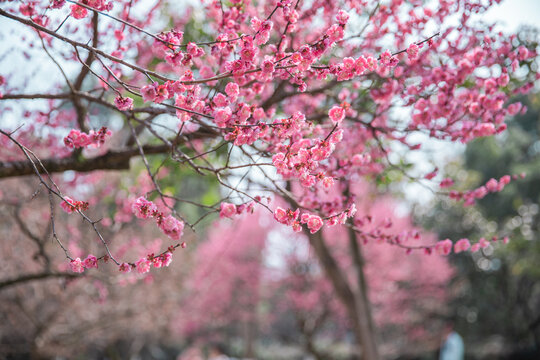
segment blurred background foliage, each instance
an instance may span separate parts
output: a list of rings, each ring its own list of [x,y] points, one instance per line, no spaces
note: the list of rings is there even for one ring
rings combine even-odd
[[[439,200],[432,207],[417,210],[417,221],[438,234],[441,239],[450,238],[455,240],[465,237],[475,241],[482,237],[486,238],[510,236],[510,243],[504,246],[491,246],[476,253],[469,253],[451,256],[451,260],[458,270],[455,282],[459,283],[460,290],[451,304],[457,319],[457,329],[464,337],[471,352],[491,351],[496,352],[512,349],[525,355],[530,352],[531,358],[537,358],[540,345],[540,245],[539,218],[540,196],[540,93],[519,99],[530,109],[526,114],[518,115],[508,121],[508,131],[496,137],[480,138],[467,145],[463,158],[447,166],[446,171],[447,175],[462,182],[463,187],[474,188],[486,183],[491,178],[499,178],[507,174],[526,174],[525,178],[513,182],[500,193],[490,194],[477,202],[475,207],[464,207],[449,199]],[[487,343],[489,348],[482,348]]]

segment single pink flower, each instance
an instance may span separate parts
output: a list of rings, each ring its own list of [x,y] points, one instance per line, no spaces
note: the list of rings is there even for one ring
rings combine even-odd
[[[464,238],[457,241],[454,246],[454,251],[456,254],[467,250],[471,247],[469,240]]]
[[[178,240],[182,237],[184,227],[184,223],[173,216],[170,215],[165,218],[161,219],[158,223],[158,225],[165,235],[167,235],[170,239],[174,240]]]
[[[156,86],[157,88],[157,83],[153,83],[155,84],[147,85],[141,88],[141,94],[144,102],[145,101],[146,102],[155,100],[157,96],[157,91]]]
[[[152,217],[157,210],[157,206],[151,201],[146,200],[144,197],[139,197],[132,205],[132,211],[135,215],[137,218],[146,219]]]
[[[72,16],[76,19],[82,19],[86,17],[88,12],[86,8],[80,6],[75,4],[74,4],[70,6],[71,10],[71,16]]]
[[[77,259],[71,260],[70,265],[72,271],[75,272],[80,273],[84,272],[84,266],[80,258],[79,257],[75,258]]]
[[[419,47],[417,44],[413,43],[411,44],[410,44],[407,50],[408,58],[412,60],[416,59],[418,57]]]
[[[131,265],[127,263],[122,263],[119,267],[119,271],[125,273],[129,273],[131,270]]]
[[[98,261],[96,257],[90,254],[87,257],[84,261],[83,263],[84,267],[88,269],[93,268],[98,268]]]
[[[128,97],[117,96],[114,101],[115,104],[118,109],[122,111],[131,110],[133,109],[133,99],[132,99]]]
[[[308,228],[310,229],[310,233],[316,233],[323,225],[323,221],[319,216],[315,215],[311,215],[308,220],[307,223]]]
[[[137,270],[137,272],[141,274],[146,273],[150,271],[151,264],[150,261],[149,262],[145,256],[144,258],[142,258],[135,263]]]
[[[165,267],[169,266],[172,261],[172,254],[170,252],[166,252],[166,253],[162,255],[162,266]]]
[[[220,218],[230,218],[235,215],[236,215],[237,211],[236,205],[231,203],[222,202],[220,208]]]
[[[280,207],[277,207],[274,212],[274,219],[281,223],[286,223],[287,219],[287,214],[286,210]]]
[[[451,240],[449,239],[445,239],[447,240],[440,241],[435,244],[435,252],[440,255],[447,255],[451,252],[453,244]]]
[[[239,93],[239,85],[233,82],[230,82],[226,85],[225,90],[225,91],[229,97],[233,98],[234,100],[231,101],[234,101],[238,97]]]
[[[328,113],[330,118],[334,124],[340,123],[345,117],[345,110],[340,106],[335,106],[331,108]]]
[[[60,207],[67,213],[71,213],[75,211],[76,211],[75,202],[74,200],[67,196],[64,196],[65,201],[63,201],[60,203]]]

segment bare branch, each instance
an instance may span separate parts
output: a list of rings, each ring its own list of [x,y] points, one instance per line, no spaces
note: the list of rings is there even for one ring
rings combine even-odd
[[[81,277],[82,276],[72,273],[64,273],[46,272],[41,273],[23,275],[18,277],[0,281],[0,290],[16,285],[33,281],[40,280],[44,280],[54,278],[63,278],[72,279]]]

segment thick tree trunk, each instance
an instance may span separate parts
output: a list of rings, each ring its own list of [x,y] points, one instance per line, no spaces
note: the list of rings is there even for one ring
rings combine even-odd
[[[357,341],[361,348],[361,359],[366,360],[378,360],[379,358],[375,337],[370,307],[367,295],[367,289],[363,273],[363,266],[358,267],[355,258],[355,262],[358,278],[358,288],[354,292],[347,279],[346,275],[340,267],[328,248],[323,237],[322,230],[314,234],[308,234],[312,246],[327,276],[331,282],[338,297],[345,307],[353,325],[354,334]],[[356,255],[360,255],[359,248]]]
[[[311,314],[308,315],[308,319],[300,315],[300,313],[296,312],[295,315],[298,327],[300,330],[304,338],[304,347],[307,352],[312,355],[315,360],[325,360],[329,358],[326,354],[319,350],[316,346],[315,334],[318,328],[327,318],[329,314],[329,309],[325,307],[324,312],[320,316],[316,316]]]
[[[368,294],[368,288],[364,272],[364,262],[360,246],[357,239],[356,234],[352,228],[348,228],[349,240],[349,246],[357,274],[357,295],[356,299],[357,305],[357,311],[359,315],[360,325],[362,329],[360,334],[363,338],[362,342],[365,347],[363,351],[367,359],[378,359],[378,353],[376,344],[375,329],[373,322],[371,307]]]
[[[318,350],[317,349],[313,340],[313,338],[312,334],[307,334],[309,335],[305,335],[305,343],[304,345],[307,352],[312,355],[315,360],[324,360],[326,359],[322,353]]]
[[[245,341],[244,356],[245,358],[250,359],[255,358],[254,343],[256,337],[257,329],[255,319],[249,319],[244,324],[244,343]]]

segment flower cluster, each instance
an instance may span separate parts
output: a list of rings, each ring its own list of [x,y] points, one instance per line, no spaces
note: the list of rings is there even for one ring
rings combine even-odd
[[[449,197],[457,201],[464,200],[464,205],[469,206],[474,205],[475,201],[483,198],[488,194],[502,191],[506,185],[510,183],[513,178],[515,180],[519,177],[516,175],[511,176],[509,175],[505,175],[498,180],[491,178],[486,184],[481,186],[476,189],[467,191],[466,192],[452,191],[449,193]],[[451,183],[451,179],[444,179],[440,187],[446,186]],[[524,173],[518,175],[522,178],[526,177]]]
[[[173,215],[169,215],[165,217],[160,213],[156,215],[156,222],[158,226],[166,236],[167,235],[170,239],[178,241],[181,237],[183,233],[184,225],[183,221],[176,219]]]
[[[378,70],[378,60],[373,57],[368,55],[366,56],[362,55],[356,59],[349,57],[344,58],[342,63],[337,64],[330,67],[330,73],[336,76],[338,81],[342,81],[349,80],[356,76],[360,76],[364,74],[368,71],[372,72]]]
[[[121,263],[118,267],[119,271],[123,273],[127,273],[131,272],[132,268],[136,269],[138,273],[145,273],[149,271],[152,266],[156,268],[168,267],[172,261],[172,254],[175,250],[175,246],[170,246],[165,252],[159,255],[150,254],[140,259],[134,263]],[[90,254],[83,260],[78,257],[70,261],[70,267],[73,272],[82,273],[85,269],[98,268],[98,263],[99,259]],[[109,258],[108,256],[104,256],[102,260],[106,262]],[[183,248],[184,244],[182,244]]]
[[[416,59],[418,56],[420,46],[414,43],[411,43],[407,49],[407,54],[409,59],[412,60]]]
[[[151,254],[138,260],[135,264],[131,265],[126,263],[120,264],[119,271],[126,273],[131,271],[131,267],[136,268],[137,272],[141,274],[149,272],[152,266],[155,268],[168,267],[172,261],[172,252],[168,251],[160,255],[156,256]]]
[[[171,215],[166,216],[161,212],[159,212],[157,206],[153,202],[148,200],[143,197],[138,197],[132,204],[132,212],[138,218],[142,219],[155,218],[157,224],[161,231],[171,239],[176,241],[180,240],[183,233],[184,223]]]
[[[462,238],[454,244],[451,239],[446,239],[438,242],[432,247],[426,247],[425,252],[430,255],[433,249],[436,254],[441,255],[449,255],[453,249],[456,254],[469,250],[472,252],[476,252],[480,250],[480,249],[484,249],[490,246],[490,242],[484,238],[481,238],[475,243],[471,246],[470,240],[466,238]],[[506,245],[509,241],[509,237],[505,237],[501,240]],[[497,242],[499,238],[493,237],[491,242]]]
[[[231,218],[232,216],[237,214],[237,208],[235,204],[230,203],[222,202],[220,206],[220,218]]]
[[[322,169],[322,162],[330,157],[336,146],[342,139],[343,133],[342,129],[337,130],[335,129],[323,139],[319,139],[299,138],[297,135],[298,140],[289,145],[281,145],[279,151],[272,157],[272,161],[278,172],[285,178],[294,178],[299,179],[301,184],[305,187],[312,187],[319,183],[325,188],[330,188],[334,183],[334,179],[326,174]],[[276,131],[272,133],[273,137],[287,138],[299,131],[305,127],[305,115],[296,112],[291,118],[281,120],[281,125],[276,127]],[[337,122],[344,116],[344,112],[340,106],[330,113]]]
[[[157,207],[152,201],[148,201],[145,197],[139,197],[133,202],[132,207],[132,211],[136,217],[142,219],[146,219],[155,216],[158,212]]]
[[[87,210],[89,206],[89,202],[80,201],[76,201],[67,196],[63,196],[65,201],[60,202],[60,207],[67,213],[71,213],[77,211],[83,211]]]
[[[285,225],[292,226],[293,230],[297,232],[301,231],[301,226],[298,218],[300,214],[300,210],[298,209],[294,211],[290,209],[286,210],[278,206],[274,211],[274,219],[279,222]]]
[[[82,19],[86,17],[88,13],[88,10],[85,8],[81,6],[74,4],[70,6],[71,12],[71,16],[72,16],[76,19]]]
[[[390,67],[395,67],[399,63],[399,59],[390,52],[390,50],[385,50],[380,56],[380,61],[383,66]]]
[[[88,255],[86,259],[82,260],[78,257],[77,258],[70,261],[70,267],[73,272],[81,273],[84,272],[84,269],[98,268],[98,260],[95,256],[90,254],[91,255]]]
[[[254,203],[259,201],[260,203],[261,199],[258,195],[256,198],[255,196],[255,201],[238,205],[232,204],[233,203],[222,202],[220,206],[220,218],[231,218],[236,215],[239,215],[245,212],[249,213],[253,213],[254,209]]]
[[[133,108],[133,99],[126,97],[119,96],[115,98],[114,102],[117,108],[122,111],[132,110]]]
[[[113,6],[113,1],[97,0],[85,0],[83,3],[88,6],[100,11],[108,11],[112,10]],[[88,11],[85,7],[75,4],[70,5],[71,15],[76,19],[82,19],[86,17],[88,13]],[[65,1],[61,0],[52,0],[52,8],[60,8],[64,5]]]
[[[64,139],[64,144],[69,148],[81,148],[85,147],[90,146],[98,147],[104,144],[105,140],[112,135],[112,132],[105,127],[103,127],[97,131],[92,130],[87,134],[76,129],[72,129],[69,133]]]
[[[149,101],[157,103],[161,103],[165,100],[170,98],[175,94],[169,92],[169,85],[168,83],[160,85],[159,83],[155,82],[145,86],[141,88],[141,94],[144,102],[148,102]]]
[[[110,26],[100,26],[100,43],[110,38],[101,66],[93,66],[87,77],[114,78],[101,95],[85,85],[72,96],[84,96],[83,105],[94,103],[106,105],[114,83],[134,92],[138,89],[147,106],[136,111],[149,130],[144,139],[148,145],[160,140],[169,141],[151,128],[156,126],[168,128],[187,148],[195,170],[204,161],[211,162],[218,142],[230,143],[236,164],[227,163],[222,176],[229,176],[233,167],[248,169],[257,166],[275,185],[272,190],[292,196],[301,210],[276,208],[275,219],[299,232],[304,225],[313,234],[323,227],[345,223],[355,212],[351,185],[366,176],[373,179],[394,166],[390,161],[396,149],[419,150],[414,134],[421,133],[433,139],[466,143],[478,137],[494,135],[506,130],[505,118],[526,110],[521,104],[510,100],[514,95],[529,92],[540,77],[529,70],[536,68],[536,51],[521,45],[522,39],[494,32],[488,26],[481,28],[469,22],[467,5],[453,10],[451,1],[433,2],[432,6],[410,10],[410,2],[396,1],[377,6],[366,1],[325,1],[323,5],[310,7],[295,0],[257,1],[232,0],[222,3],[213,0],[204,7],[206,36],[202,43],[176,29],[186,29],[190,17],[173,17],[170,30],[154,35],[145,29],[154,29],[152,22],[160,6],[148,8],[149,14],[130,25],[131,2],[114,2],[121,24],[111,18]],[[110,11],[114,3],[109,0],[85,0],[67,5],[64,0],[28,1],[8,5],[12,20],[17,20],[17,11],[26,18],[20,22],[37,30],[60,28],[63,16],[49,16],[58,8],[71,12],[67,22],[80,19],[76,24],[91,35],[91,10]],[[141,197],[131,203],[118,196],[125,222],[132,218],[130,211],[139,219],[153,218],[162,232],[172,239],[179,240],[185,225],[172,214],[163,214],[153,202]],[[38,123],[61,129],[73,121],[73,108],[60,106],[65,99],[45,95],[50,111],[27,111]],[[353,219],[354,226],[362,232],[362,238],[399,245],[418,236],[413,232],[391,235],[383,233],[393,222],[387,219],[371,229],[369,216]],[[64,145],[71,149],[102,145],[112,133],[105,128],[87,133],[72,129],[64,139]],[[512,179],[505,175],[469,192],[450,191],[450,197],[470,205],[490,193],[501,191]],[[454,244],[445,240],[432,248],[439,253],[472,251],[483,246],[461,239]],[[253,205],[222,202],[218,210],[221,218],[233,218]],[[134,267],[144,272],[155,262],[164,261],[149,255],[135,264],[120,265],[120,271],[128,271]],[[132,112],[134,104],[132,97],[115,96],[113,110]],[[63,37],[52,31],[41,31],[47,41],[77,41],[68,31]],[[446,27],[443,22],[451,11],[463,16],[460,28]],[[67,212],[85,209],[89,204],[68,199],[60,205]],[[343,37],[349,20],[367,22],[359,35],[353,28],[349,37]],[[435,27],[449,29],[425,39],[425,31],[433,21]],[[158,118],[175,111],[179,121],[161,122]],[[447,178],[440,182],[440,188],[452,188],[454,180]],[[140,194],[152,190],[152,183],[139,187]],[[87,114],[93,116],[103,109],[92,106]],[[50,85],[57,90],[66,84],[63,80]],[[424,177],[430,180],[438,179],[435,170]],[[411,116],[399,116],[401,107],[411,112]],[[75,60],[77,53],[66,54],[66,61]],[[52,139],[60,132],[44,130]],[[490,2],[475,8],[485,10]],[[280,179],[271,179],[275,169]],[[5,92],[17,98],[10,88]],[[267,175],[265,166],[270,166],[272,171]],[[245,157],[235,155],[244,150]]]
[[[270,33],[273,27],[273,22],[269,20],[261,20],[254,16],[251,21],[251,27],[255,32],[254,40],[257,45],[262,45],[267,43],[270,37]]]
[[[317,232],[324,224],[323,221],[320,216],[305,213],[301,215],[300,222],[307,225],[308,228],[312,234]]]
[[[281,223],[292,227],[294,231],[298,232],[302,230],[301,224],[305,224],[312,234],[320,230],[324,224],[324,220],[318,215],[307,213],[300,214],[300,209],[293,211],[290,209],[284,209],[278,206],[274,211],[274,219]],[[342,211],[341,213],[329,216],[326,220],[327,226],[333,226],[339,224],[345,224],[348,218],[354,216],[356,212],[356,207],[353,203],[346,211]]]
[[[392,218],[386,218],[375,224],[374,216],[368,215],[364,216],[353,219],[353,229],[361,241],[366,245],[370,240],[374,240],[378,243],[386,243],[398,246],[405,249],[407,254],[411,253],[415,250],[423,251],[427,256],[433,253],[446,256],[453,252],[457,254],[468,251],[475,252],[490,246],[490,242],[484,238],[480,238],[477,242],[471,245],[471,241],[465,237],[455,242],[449,239],[438,241],[433,244],[419,245],[417,242],[421,239],[421,233],[417,230],[402,231],[399,233],[386,232],[385,229],[391,229],[393,225]],[[507,245],[509,238],[504,236],[502,243]],[[498,237],[494,236],[492,242],[498,242]],[[410,241],[417,243],[412,245]]]

